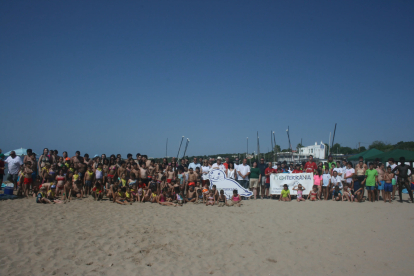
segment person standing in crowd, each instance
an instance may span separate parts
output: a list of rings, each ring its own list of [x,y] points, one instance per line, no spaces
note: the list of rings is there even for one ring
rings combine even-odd
[[[250,184],[249,186],[251,191],[253,191],[253,195],[254,199],[257,199],[257,189],[261,180],[261,174],[260,170],[257,166],[257,162],[253,162],[253,167],[251,168],[250,177]]]
[[[377,163],[377,167],[376,169],[378,173],[378,182],[377,191],[377,195],[376,197],[379,202],[379,196],[381,191],[382,200],[383,198],[384,200],[384,190],[385,184],[384,180],[385,168],[384,164],[380,163]]]
[[[195,156],[193,159],[193,162],[189,164],[188,169],[191,169],[192,168],[194,172],[198,166],[199,169],[200,167],[201,169],[201,164],[199,163],[197,163],[197,159]]]
[[[229,159],[229,157],[226,157],[225,160],[226,160],[223,164],[227,171],[230,162]]]
[[[217,157],[217,163],[214,163],[211,168],[212,169],[219,169],[224,171],[225,173],[226,171],[226,170],[225,166],[221,163],[222,159],[221,157]]]
[[[304,167],[305,173],[311,173],[316,174],[318,168],[316,163],[315,163],[313,159],[313,155],[310,155],[309,157],[309,161],[307,162],[306,163]]]
[[[10,155],[4,162],[8,164],[8,175],[7,180],[13,183],[15,191],[17,188],[17,181],[20,168],[23,164],[23,163],[20,157],[16,155],[15,151],[11,151]]]
[[[356,165],[355,169],[355,173],[359,182],[359,183],[363,184],[365,179],[365,172],[366,170],[364,165],[363,160],[360,159],[358,164]],[[365,191],[363,188],[361,191],[361,197],[364,198],[364,195]]]
[[[363,185],[365,182],[365,186],[368,193],[368,201],[374,202],[375,200],[375,195],[374,191],[375,189],[375,185],[378,181],[378,173],[374,168],[373,162],[369,164],[369,169],[365,171],[366,178],[365,179],[363,182]]]
[[[333,160],[333,156],[331,155],[329,155],[328,158],[328,162],[329,170],[333,169],[332,168],[332,164],[336,164],[335,163]]]
[[[246,189],[248,189],[249,183],[250,166],[248,165],[247,164],[247,159],[245,158],[244,157],[243,161],[244,162],[237,167],[238,181],[240,185]]]
[[[276,170],[272,168],[272,162],[268,162],[268,166],[265,170],[265,175],[264,173],[265,179],[265,198],[269,198],[270,181],[270,177],[272,173],[276,173]],[[263,199],[263,194],[262,197]]]
[[[3,159],[4,159],[4,154],[1,153],[1,149],[0,151],[0,180],[3,181],[4,175],[5,163]]]
[[[237,175],[238,166],[240,165],[239,162],[239,157],[236,157],[234,161],[234,168],[236,172],[235,175]],[[237,177],[236,178],[237,180]]]
[[[44,148],[43,153],[39,158],[38,161],[38,166],[39,174],[40,172],[40,171],[47,165],[45,164],[50,162],[49,156],[49,152],[48,148]]]
[[[348,162],[347,165],[347,167],[344,172],[344,177],[345,181],[352,190],[354,188],[350,185],[352,185],[352,181],[354,174],[355,176],[355,171],[353,167],[351,162]]]
[[[228,178],[235,180],[236,178],[236,172],[234,168],[234,164],[231,162],[229,162],[228,167],[226,174]]]
[[[292,172],[293,174],[302,173],[304,172],[300,169],[300,164],[296,164],[295,168]]]
[[[265,171],[267,167],[267,165],[264,160],[264,158],[261,158],[258,167],[260,171],[261,176],[260,179],[261,179],[259,183],[258,194],[260,194],[262,199],[264,198],[265,192],[265,184],[266,182]]]
[[[203,164],[201,168],[202,178],[202,185],[204,188],[205,183],[208,182],[209,182],[209,178],[210,166],[209,167],[208,163],[206,158],[204,161],[203,159]]]
[[[393,187],[391,199],[394,200],[395,198],[395,194],[397,186],[396,183],[397,177],[395,173],[394,175],[394,180],[392,182]],[[391,167],[391,172],[397,165],[395,163],[395,162],[394,158],[389,158],[388,161],[389,166]]]

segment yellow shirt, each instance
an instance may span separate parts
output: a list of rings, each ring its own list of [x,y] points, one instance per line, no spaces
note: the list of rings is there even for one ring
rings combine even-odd
[[[284,188],[281,192],[282,197],[284,198],[288,197],[289,194],[290,196],[290,190],[286,190]]]

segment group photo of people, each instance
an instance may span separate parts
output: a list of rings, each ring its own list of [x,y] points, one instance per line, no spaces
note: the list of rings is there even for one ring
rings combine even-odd
[[[378,160],[366,164],[361,156],[355,165],[345,159],[334,161],[331,155],[326,162],[315,162],[311,154],[307,162],[277,162],[267,161],[263,158],[256,160],[240,159],[236,157],[232,160],[227,156],[224,161],[220,156],[216,158],[183,158],[179,160],[175,158],[149,160],[147,155],[136,154],[134,159],[132,153],[123,158],[120,154],[107,156],[104,154],[91,157],[86,153],[82,155],[78,150],[71,158],[65,150],[60,157],[58,150],[44,149],[39,157],[29,148],[22,159],[12,150],[6,160],[0,153],[0,169],[2,180],[6,162],[8,166],[7,180],[12,182],[15,195],[22,198],[35,198],[36,202],[45,204],[70,202],[76,199],[92,198],[97,201],[106,201],[123,205],[148,202],[155,203],[166,206],[181,206],[188,203],[223,206],[241,206],[243,200],[271,199],[285,202],[293,200],[299,202],[324,200],[356,202],[374,201],[392,202],[398,196],[402,202],[402,189],[406,188],[412,202],[413,198],[414,177],[411,166],[405,164],[405,157],[400,157],[399,164],[391,157],[386,165]],[[312,174],[313,186],[308,192],[302,184],[294,187],[295,195],[291,195],[288,185],[284,184],[280,194],[271,194],[270,179],[272,174],[296,174],[307,173]],[[230,198],[225,197],[223,190],[217,189],[216,185],[211,185],[208,174],[215,169],[222,170],[228,179],[236,180],[242,187],[251,191],[253,196],[248,197],[242,196],[235,190]]]

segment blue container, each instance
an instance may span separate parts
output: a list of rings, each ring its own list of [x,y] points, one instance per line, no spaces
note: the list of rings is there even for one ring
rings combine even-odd
[[[12,187],[5,187],[4,190],[4,194],[7,195],[13,195],[13,192],[14,188]]]

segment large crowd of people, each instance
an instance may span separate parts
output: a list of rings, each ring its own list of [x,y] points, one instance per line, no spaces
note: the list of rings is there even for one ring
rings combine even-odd
[[[138,153],[134,159],[131,153],[124,160],[120,154],[108,156],[104,154],[90,158],[88,154],[81,155],[78,150],[72,158],[64,151],[60,157],[58,151],[45,148],[39,158],[29,149],[23,160],[13,152],[4,161],[4,155],[0,153],[0,176],[3,180],[5,163],[8,164],[8,180],[13,183],[16,195],[22,197],[34,197],[38,203],[66,203],[73,199],[92,198],[96,200],[106,199],[110,202],[121,204],[128,204],[144,202],[156,203],[167,206],[175,206],[189,203],[224,206],[241,206],[242,200],[257,199],[277,199],[281,201],[291,201],[293,196],[298,201],[308,201],[326,200],[355,202],[376,201],[393,202],[397,190],[402,201],[402,186],[406,187],[412,202],[413,198],[412,191],[414,177],[411,173],[412,169],[401,157],[399,166],[391,157],[386,165],[378,161],[366,165],[362,157],[356,165],[345,160],[335,161],[329,156],[328,161],[316,163],[311,155],[307,162],[298,163],[288,162],[267,162],[262,158],[250,166],[247,159],[240,160],[236,157],[231,162],[229,157],[223,162],[222,158],[213,159],[193,158],[192,162],[184,158],[180,160],[173,158],[155,162]],[[312,173],[314,181],[312,190],[304,192],[304,188],[300,185],[294,188],[298,193],[294,196],[290,194],[289,188],[286,184],[279,196],[270,193],[270,175],[277,173]],[[209,172],[213,169],[222,169],[227,177],[236,181],[244,188],[252,191],[253,195],[248,198],[240,196],[235,189],[231,198],[227,199],[224,193],[209,183]],[[403,185],[396,185],[398,180]]]

